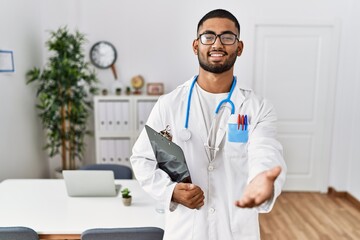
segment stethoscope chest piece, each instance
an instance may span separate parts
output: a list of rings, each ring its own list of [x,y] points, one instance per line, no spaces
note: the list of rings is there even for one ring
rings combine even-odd
[[[186,142],[187,141],[191,138],[191,133],[189,129],[185,128],[181,130],[179,134],[179,136],[181,140]]]

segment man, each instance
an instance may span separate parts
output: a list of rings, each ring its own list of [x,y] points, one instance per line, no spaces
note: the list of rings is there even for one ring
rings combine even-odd
[[[242,54],[243,44],[239,39],[240,29],[238,21],[231,13],[225,10],[217,9],[208,13],[200,20],[197,30],[197,37],[193,42],[193,50],[199,61],[199,74],[170,93],[160,97],[149,117],[147,124],[156,130],[161,132],[168,124],[171,130],[172,140],[183,149],[191,177],[192,183],[176,183],[162,170],[158,168],[150,143],[144,130],[134,145],[131,161],[135,175],[144,190],[156,199],[165,201],[166,222],[164,239],[228,240],[237,239],[260,239],[259,232],[258,213],[270,211],[284,183],[286,168],[282,155],[282,147],[276,139],[275,115],[272,105],[263,99],[256,97],[251,90],[242,88],[240,83],[233,74],[235,60]]]

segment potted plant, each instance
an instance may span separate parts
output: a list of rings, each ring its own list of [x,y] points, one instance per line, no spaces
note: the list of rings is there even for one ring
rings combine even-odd
[[[123,188],[125,189],[121,190],[123,202],[125,206],[130,206],[131,204],[132,198],[130,194],[130,190],[127,188]]]
[[[82,160],[85,147],[84,136],[92,133],[87,128],[87,121],[92,107],[90,95],[97,93],[97,79],[94,68],[90,68],[88,61],[86,62],[82,47],[86,40],[83,34],[76,30],[75,33],[71,33],[66,27],[60,27],[58,30],[50,32],[50,37],[46,44],[50,54],[46,65],[42,70],[36,67],[27,72],[27,84],[35,82],[39,85],[37,92],[38,102],[37,107],[40,111],[39,116],[46,132],[47,138],[46,144],[44,148],[48,150],[50,158],[61,154],[61,170],[71,169],[75,169],[76,160]]]

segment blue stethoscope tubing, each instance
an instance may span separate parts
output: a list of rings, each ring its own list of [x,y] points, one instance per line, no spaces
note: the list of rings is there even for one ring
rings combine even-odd
[[[198,77],[198,75],[197,74],[194,78],[190,87],[187,104],[187,108],[186,112],[184,129],[183,130],[180,136],[184,142],[191,138],[191,133],[188,128],[190,111],[191,103],[192,92]],[[231,88],[227,98],[223,99],[217,106],[215,112],[217,115],[222,105],[228,103],[231,105],[231,114],[235,114],[235,106],[233,102],[232,100],[231,102],[231,97],[237,81],[235,76],[234,75]]]

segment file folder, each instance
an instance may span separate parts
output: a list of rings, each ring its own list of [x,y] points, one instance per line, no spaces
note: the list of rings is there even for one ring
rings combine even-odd
[[[179,146],[166,138],[147,125],[145,125],[145,128],[158,164],[159,168],[166,172],[174,182],[178,182],[191,183],[191,179],[190,175],[183,151]]]

